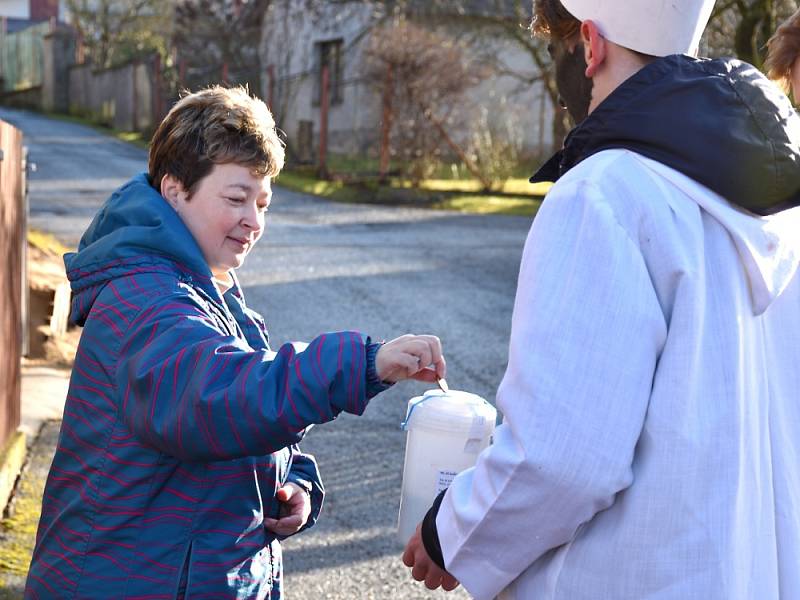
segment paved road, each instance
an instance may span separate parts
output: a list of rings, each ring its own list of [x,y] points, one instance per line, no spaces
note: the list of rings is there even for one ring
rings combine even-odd
[[[469,216],[449,212],[333,203],[277,188],[266,235],[240,272],[250,304],[267,318],[274,346],[290,340],[306,340],[325,330],[363,329],[376,338],[389,338],[407,332],[433,332],[442,338],[447,355],[450,387],[472,391],[492,401],[507,360],[507,343],[519,257],[531,219],[515,217]],[[374,400],[360,419],[346,414],[333,423],[312,429],[303,446],[318,457],[328,493],[322,519],[315,529],[284,544],[289,599],[400,599],[445,597],[411,581],[399,558],[402,548],[394,539],[405,439],[398,426],[409,398],[424,391],[426,385],[402,383]],[[73,245],[96,209],[113,187],[146,166],[144,152],[73,124],[50,121],[30,114],[0,109],[0,117],[24,130],[31,160],[39,165],[30,182],[31,224],[55,233]],[[462,590],[446,597],[467,598]]]
[[[97,209],[113,190],[127,180],[132,174],[146,169],[147,153],[142,149],[101,134],[81,125],[51,119],[31,113],[0,107],[0,118],[21,129],[24,134],[24,143],[29,149],[29,162],[36,164],[36,171],[29,175],[30,226],[54,233],[69,246],[76,246],[83,232]]]

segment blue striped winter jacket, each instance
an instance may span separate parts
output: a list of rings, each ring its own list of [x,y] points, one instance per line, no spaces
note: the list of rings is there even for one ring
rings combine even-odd
[[[288,344],[271,353],[262,318],[246,306],[238,284],[221,297],[196,242],[177,215],[141,174],[112,194],[81,240],[79,251],[64,258],[73,290],[72,319],[84,327],[72,374],[58,446],[45,489],[40,523],[25,593],[25,598],[126,599],[281,598],[281,557],[279,541],[263,527],[263,518],[278,515],[277,488],[290,479],[311,492],[313,525],[321,507],[323,491],[314,459],[296,448],[308,424],[331,421],[342,411],[361,414],[371,396],[383,389],[374,372],[375,345],[358,332],[323,334],[299,354]]]

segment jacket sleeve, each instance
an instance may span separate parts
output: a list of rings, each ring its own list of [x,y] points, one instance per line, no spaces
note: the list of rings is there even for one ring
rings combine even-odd
[[[631,485],[634,450],[642,430],[657,361],[666,339],[666,322],[641,252],[596,188],[585,183],[563,188],[561,194],[548,197],[534,223],[524,251],[513,316],[508,368],[497,394],[497,404],[504,414],[504,423],[495,431],[494,444],[481,454],[475,467],[457,476],[443,498],[434,523],[446,567],[477,600],[493,598],[546,552],[574,539],[578,528],[613,503],[616,494]]]
[[[367,350],[374,348],[367,337],[356,332],[341,332],[322,335],[312,341],[304,351],[298,353],[291,344],[284,345],[275,353],[265,349],[254,351],[243,341],[222,331],[193,297],[176,292],[161,299],[142,310],[130,324],[122,342],[115,376],[123,418],[132,431],[143,443],[186,461],[212,461],[267,454],[298,442],[308,425],[331,421],[342,411],[361,415],[367,404]]]

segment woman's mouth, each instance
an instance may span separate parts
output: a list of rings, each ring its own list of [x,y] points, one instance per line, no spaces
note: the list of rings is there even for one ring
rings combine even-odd
[[[236,238],[228,236],[227,238],[233,245],[237,247],[239,252],[244,251],[248,249],[250,245],[248,240],[244,239]]]

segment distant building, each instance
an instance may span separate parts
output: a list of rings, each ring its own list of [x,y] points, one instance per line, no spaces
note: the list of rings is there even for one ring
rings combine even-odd
[[[330,77],[329,151],[350,155],[374,154],[378,145],[381,117],[381,93],[374,83],[363,80],[362,73],[364,51],[375,28],[387,19],[380,3],[345,3],[327,0],[311,11],[303,7],[304,3],[272,2],[264,18],[261,54],[263,97],[271,101],[276,116],[298,158],[310,160],[315,153],[320,122],[320,82],[322,65],[328,65]],[[465,52],[491,53],[503,68],[472,90],[460,116],[467,122],[473,121],[482,110],[498,130],[508,129],[509,124],[519,133],[525,150],[531,153],[546,153],[552,145],[553,102],[545,95],[541,82],[525,83],[509,73],[530,73],[533,80],[538,72],[529,54],[513,41],[482,33],[476,19],[487,2],[460,2],[458,11],[447,12],[447,3],[440,3],[436,12],[420,8],[411,16],[415,21],[426,26],[443,28],[457,37],[461,32],[471,40],[465,46]],[[431,3],[417,2],[419,8]]]

